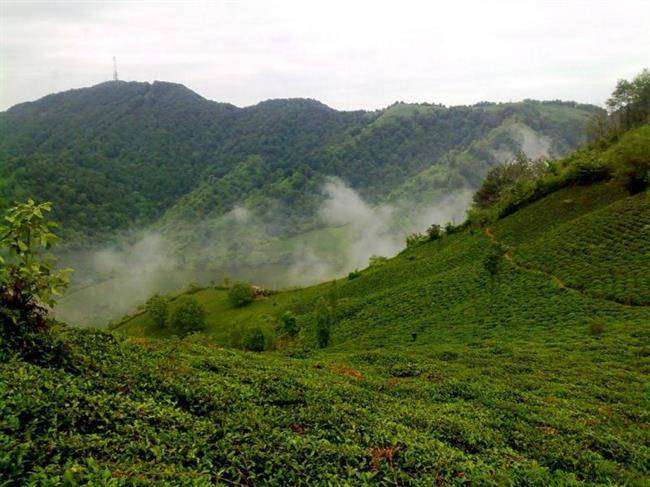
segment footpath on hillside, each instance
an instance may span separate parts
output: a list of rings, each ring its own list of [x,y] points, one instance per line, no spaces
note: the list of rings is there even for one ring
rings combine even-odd
[[[612,299],[591,295],[583,290],[572,287],[568,285],[561,279],[557,276],[547,271],[536,268],[526,263],[516,261],[513,257],[512,252],[512,247],[498,240],[490,227],[485,227],[484,232],[485,236],[494,243],[500,245],[504,248],[507,249],[503,256],[507,262],[516,268],[524,272],[541,274],[550,279],[557,288],[564,289],[581,294],[582,295],[594,299],[599,299],[615,303],[619,305],[633,307],[648,307],[642,304],[627,303]]]

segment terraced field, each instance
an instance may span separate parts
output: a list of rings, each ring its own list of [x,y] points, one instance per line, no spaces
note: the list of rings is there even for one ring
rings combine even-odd
[[[647,194],[630,196],[617,186],[602,184],[561,190],[494,224],[491,235],[509,247],[514,263],[502,256],[491,273],[485,264],[495,245],[482,229],[468,229],[413,248],[362,271],[358,277],[274,294],[242,308],[232,308],[223,289],[202,289],[194,294],[207,311],[207,331],[181,339],[170,337],[170,330],[155,327],[146,312],[127,320],[110,333],[64,329],[60,334],[68,352],[64,364],[45,367],[14,358],[0,365],[0,474],[17,484],[192,485],[312,485],[316,484],[445,485],[647,485],[650,481],[649,398],[650,356],[650,308],[643,303],[649,291],[647,276]],[[280,316],[289,309],[297,318],[299,336],[268,340],[266,354],[230,349],[233,331],[260,325],[272,337]],[[329,347],[316,347],[316,300],[334,295],[336,307]],[[558,275],[568,286],[560,286],[549,275]],[[612,278],[595,280],[610,271]]]

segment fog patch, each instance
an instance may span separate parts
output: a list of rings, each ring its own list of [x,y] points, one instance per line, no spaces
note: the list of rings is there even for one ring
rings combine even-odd
[[[222,282],[227,276],[231,281],[244,280],[266,287],[279,288],[309,285],[344,276],[350,271],[367,267],[371,255],[390,257],[404,249],[406,236],[413,232],[424,232],[429,225],[463,221],[465,210],[471,200],[471,191],[465,190],[425,203],[415,204],[406,200],[373,206],[363,199],[355,190],[339,179],[330,177],[323,185],[321,206],[314,216],[312,229],[302,234],[280,238],[290,225],[281,208],[261,215],[242,206],[237,206],[226,214],[196,222],[183,222],[160,230],[126,235],[119,242],[100,248],[66,255],[62,263],[75,269],[72,286],[55,310],[57,317],[72,324],[100,326],[134,312],[154,293],[167,293],[183,289],[191,282],[207,285]],[[276,207],[271,201],[266,208]],[[278,216],[269,218],[275,212]]]

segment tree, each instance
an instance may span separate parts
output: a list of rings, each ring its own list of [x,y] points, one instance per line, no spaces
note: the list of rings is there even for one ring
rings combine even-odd
[[[199,331],[205,329],[205,312],[203,308],[199,303],[195,297],[185,295],[178,298],[178,303],[171,316],[170,322],[173,329],[180,334],[187,334],[195,331]]]
[[[167,321],[168,315],[168,299],[158,294],[155,294],[147,301],[146,306],[146,310],[151,317],[153,322],[156,326],[160,328],[164,327]]]
[[[318,345],[320,348],[324,348],[328,346],[330,338],[330,330],[331,318],[330,311],[325,300],[321,297],[316,303],[314,311],[314,315],[316,323],[316,336]]]
[[[52,210],[51,203],[37,204],[30,198],[26,203],[18,205],[10,209],[5,217],[6,224],[0,227],[0,336],[9,343],[24,351],[39,341],[39,334],[45,334],[48,330],[48,311],[55,303],[62,290],[68,286],[70,269],[54,270],[52,256],[42,256],[42,251],[49,248],[58,241],[52,230],[57,226],[44,215]]]
[[[631,81],[623,79],[619,80],[615,89],[606,103],[611,115],[618,120],[624,130],[628,129],[634,126],[645,123],[650,115],[650,71],[645,69]]]
[[[231,304],[235,307],[241,307],[250,304],[254,299],[255,293],[251,285],[247,283],[240,282],[235,284],[229,289],[228,293],[228,297]]]

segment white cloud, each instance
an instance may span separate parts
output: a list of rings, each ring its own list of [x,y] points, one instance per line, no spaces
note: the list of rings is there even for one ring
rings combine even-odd
[[[1,2],[0,7],[0,109],[53,92],[111,79],[113,54],[118,58],[121,77],[128,80],[163,80],[180,82],[208,98],[246,106],[273,97],[313,97],[340,109],[377,108],[397,100],[442,102],[448,104],[471,103],[481,100],[504,101],[528,97],[573,99],[599,103],[607,96],[617,78],[631,76],[648,64],[650,5],[646,0],[598,1],[401,1],[258,1],[124,2]]]

